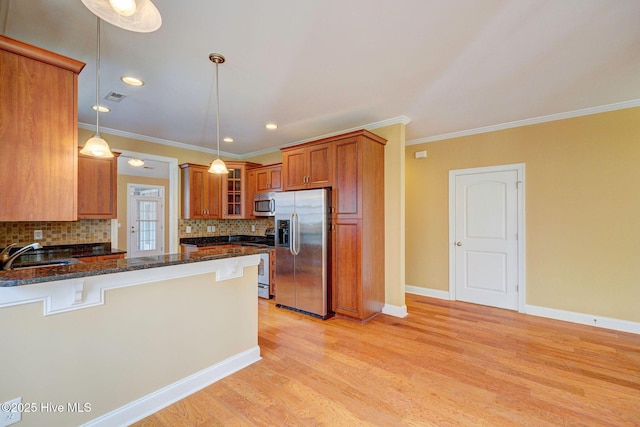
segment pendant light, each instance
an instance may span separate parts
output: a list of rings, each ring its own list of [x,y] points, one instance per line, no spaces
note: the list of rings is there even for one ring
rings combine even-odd
[[[99,116],[100,112],[99,103],[100,81],[100,19],[98,16],[97,21],[97,39],[96,62],[96,134],[86,142],[84,148],[79,152],[82,154],[98,157],[103,157],[105,158],[114,157],[107,142],[100,136],[99,129]]]
[[[220,157],[219,115],[219,97],[218,74],[218,65],[225,62],[225,58],[220,54],[215,53],[211,53],[209,56],[210,61],[214,62],[216,67],[215,79],[216,101],[216,124],[217,146],[217,157],[212,163],[208,172],[216,174],[228,174],[229,172],[224,162]]]
[[[90,11],[103,20],[115,26],[134,32],[152,32],[160,28],[162,21],[160,13],[151,0],[80,0]]]

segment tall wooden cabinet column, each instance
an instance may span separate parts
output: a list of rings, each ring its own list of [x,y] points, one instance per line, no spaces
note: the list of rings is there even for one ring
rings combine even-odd
[[[331,269],[332,287],[331,308],[338,315],[365,321],[380,313],[385,301],[384,256],[384,150],[386,140],[365,130],[361,130],[283,149],[283,166],[282,177],[285,190],[309,188],[316,186],[332,188],[332,217],[331,232],[332,244]],[[325,179],[303,178],[310,175],[307,170],[332,171]]]
[[[336,157],[334,186],[332,192],[333,205],[332,232],[332,308],[335,313],[364,321],[380,313],[385,302],[384,239],[384,147],[386,140],[364,130],[343,135],[333,142]]]
[[[77,77],[85,64],[13,39],[0,35],[0,144],[3,149],[0,161],[2,195],[0,199],[0,221],[72,221],[77,219],[77,102],[78,98]]]

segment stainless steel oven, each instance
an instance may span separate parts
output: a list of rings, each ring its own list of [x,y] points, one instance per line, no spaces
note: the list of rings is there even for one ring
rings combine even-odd
[[[275,192],[269,192],[267,193],[258,193],[254,195],[254,207],[253,212],[254,216],[275,216]]]

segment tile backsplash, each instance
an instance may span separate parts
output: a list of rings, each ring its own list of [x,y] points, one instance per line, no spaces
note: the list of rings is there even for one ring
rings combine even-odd
[[[192,237],[220,236],[227,235],[246,235],[263,236],[267,228],[273,228],[275,222],[273,218],[262,218],[258,219],[244,220],[190,219],[179,219],[179,238]],[[187,225],[191,227],[191,233],[186,232]],[[215,227],[215,231],[207,231],[209,227]],[[255,226],[255,231],[252,231],[252,225]]]
[[[37,241],[43,246],[88,243],[105,243],[111,241],[111,220],[80,220],[75,222],[0,222],[0,247],[5,247],[12,243],[16,243],[21,246]],[[37,229],[42,231],[42,239],[34,240],[34,233]]]

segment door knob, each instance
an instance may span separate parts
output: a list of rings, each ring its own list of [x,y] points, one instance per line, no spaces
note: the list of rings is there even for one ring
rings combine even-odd
[[[460,247],[461,245],[462,247],[462,243],[460,242],[456,242],[456,246]]]

